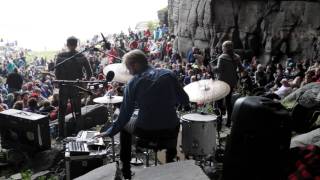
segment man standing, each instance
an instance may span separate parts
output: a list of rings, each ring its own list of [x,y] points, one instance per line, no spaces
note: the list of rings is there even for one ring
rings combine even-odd
[[[9,74],[7,78],[6,83],[8,86],[8,93],[12,93],[18,91],[20,91],[23,83],[23,79],[21,75],[18,73],[18,69],[16,68],[14,68],[13,72]]]
[[[231,101],[233,90],[237,85],[238,79],[237,69],[239,69],[239,71],[243,71],[243,68],[241,64],[240,57],[240,56],[235,53],[234,52],[233,45],[232,41],[225,41],[222,45],[222,49],[223,53],[219,56],[217,65],[214,69],[214,70],[217,74],[217,79],[226,82],[230,87],[230,93],[225,97],[225,101],[227,112],[227,121],[226,126],[229,127],[231,126],[231,116],[233,108],[232,106],[233,106]],[[223,99],[217,102],[218,106],[223,110],[224,109],[223,104]]]
[[[121,146],[120,153],[120,159],[123,163],[122,170],[125,179],[131,179],[130,160],[131,162],[131,146],[132,134],[133,134],[141,138],[164,138],[177,139],[179,128],[179,120],[176,113],[176,105],[180,104],[185,106],[185,108],[189,109],[189,98],[180,85],[173,72],[163,69],[156,69],[149,66],[148,64],[146,55],[140,50],[134,50],[124,55],[124,61],[127,68],[134,77],[128,84],[125,89],[123,102],[121,106],[120,113],[117,121],[106,131],[97,136],[113,136],[120,131],[120,142]],[[172,162],[177,153],[175,148],[166,150],[166,155],[167,162]],[[139,111],[138,118],[135,120],[129,120],[134,111],[136,104]]]
[[[79,54],[71,59],[64,62],[64,60],[73,56],[79,52],[76,50],[78,42],[78,39],[72,36],[67,39],[67,44],[68,52],[63,52],[57,55],[56,64],[57,66],[55,70],[56,80],[80,80],[84,78],[83,69],[85,70],[86,74],[86,79],[89,80],[92,75],[92,70],[88,61],[83,54]],[[66,137],[66,131],[64,127],[65,121],[65,117],[69,98],[71,103],[74,114],[75,112],[76,125],[76,129],[79,130],[82,128],[80,117],[81,119],[81,99],[79,94],[79,90],[75,87],[59,84],[59,113],[58,117],[59,127],[59,138],[63,138]],[[63,64],[57,65],[62,62]]]

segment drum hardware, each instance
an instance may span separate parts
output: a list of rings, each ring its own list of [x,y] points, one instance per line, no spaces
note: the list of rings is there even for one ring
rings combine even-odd
[[[213,163],[215,156],[217,160],[222,159],[224,151],[222,148],[220,134],[222,127],[223,116],[220,109],[210,109],[206,106],[207,104],[221,99],[228,95],[230,91],[230,88],[228,84],[222,81],[216,80],[209,79],[205,80],[202,80],[191,83],[184,87],[184,89],[188,95],[191,102],[205,105],[199,108],[200,112],[195,113],[191,114],[187,114],[181,117],[182,121],[183,134],[182,139],[182,149],[186,155],[192,155],[196,157],[200,157],[200,164],[205,165],[207,160]],[[198,138],[198,147],[195,146],[195,144],[187,145],[190,139]],[[209,119],[205,119],[207,115],[208,118],[213,115],[207,114],[209,112],[215,114],[213,118]],[[216,145],[216,140],[218,141]],[[208,131],[209,127],[210,131]],[[204,132],[207,130],[208,132]],[[200,123],[201,125],[197,124]]]
[[[186,156],[192,155],[194,157],[204,157],[210,154],[214,153],[216,146],[216,130],[215,125],[216,117],[215,115],[207,114],[193,113],[189,113],[191,114],[186,114],[181,117],[182,123],[182,150]]]
[[[113,104],[119,103],[123,101],[123,97],[121,96],[112,96],[111,94],[108,96],[100,97],[93,99],[93,102],[100,104],[103,104],[107,106],[108,110],[110,113],[111,124],[115,123],[114,122]],[[116,162],[115,143],[114,137],[111,137],[111,141],[112,157],[113,162]]]

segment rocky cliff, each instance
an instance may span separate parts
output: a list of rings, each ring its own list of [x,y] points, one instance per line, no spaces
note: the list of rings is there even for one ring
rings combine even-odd
[[[284,60],[289,57],[294,58],[295,60],[319,58],[320,48],[320,1],[310,0],[291,1],[277,0],[181,0],[168,0],[168,19],[171,32],[179,37],[178,46],[180,52],[185,53],[194,45],[202,49],[208,47],[214,51],[221,46],[222,42],[226,40],[233,40],[236,49],[241,53],[244,58],[250,58],[256,55],[262,62],[267,63],[273,55],[276,60]]]

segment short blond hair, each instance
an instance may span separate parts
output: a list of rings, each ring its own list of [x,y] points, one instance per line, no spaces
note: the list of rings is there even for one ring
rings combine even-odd
[[[233,42],[231,41],[224,41],[222,45],[222,48],[223,52],[229,52],[233,50]]]
[[[148,64],[147,57],[144,52],[138,49],[134,49],[136,50],[133,50],[127,53],[123,56],[123,61],[125,64],[126,65],[131,65],[137,63],[141,65],[142,67],[146,67]]]

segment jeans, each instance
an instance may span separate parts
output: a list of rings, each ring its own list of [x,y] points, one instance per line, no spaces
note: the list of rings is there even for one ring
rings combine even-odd
[[[65,117],[67,113],[67,105],[70,98],[71,107],[72,109],[72,113],[75,113],[76,127],[76,131],[77,131],[81,130],[83,126],[82,127],[81,114],[81,98],[77,89],[72,87],[60,87],[59,94],[59,103],[58,122],[58,129],[59,137],[62,138],[66,137],[68,134],[66,129],[65,128]]]

